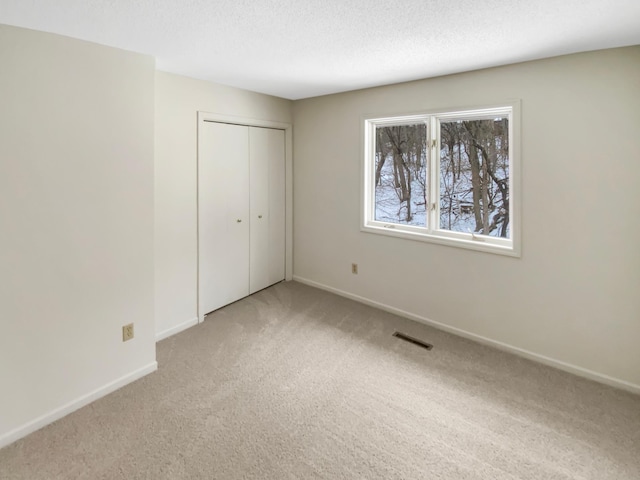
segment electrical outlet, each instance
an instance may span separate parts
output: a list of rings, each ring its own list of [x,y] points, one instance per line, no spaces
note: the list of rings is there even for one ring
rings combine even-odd
[[[354,263],[352,263],[352,274],[358,274],[358,264]]]
[[[124,342],[130,340],[135,337],[134,336],[134,325],[132,322],[131,324],[125,325],[122,328],[122,341]]]

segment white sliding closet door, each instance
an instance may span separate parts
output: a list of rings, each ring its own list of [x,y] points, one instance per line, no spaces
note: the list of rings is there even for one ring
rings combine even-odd
[[[285,131],[267,128],[250,127],[249,132],[250,216],[250,283],[249,292],[253,293],[285,279]]]
[[[200,133],[200,146],[198,172],[199,244],[199,280],[200,310],[205,314],[237,300],[249,294],[249,247],[250,229],[249,206],[250,199],[249,186],[249,127],[222,123],[202,122]]]
[[[201,316],[285,279],[285,189],[285,130],[204,121],[200,125],[198,163],[198,205],[199,311]]]

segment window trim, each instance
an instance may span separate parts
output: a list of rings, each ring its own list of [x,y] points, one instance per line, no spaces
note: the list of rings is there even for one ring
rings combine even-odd
[[[361,185],[361,214],[360,231],[365,232],[491,253],[516,257],[521,257],[521,176],[520,153],[520,100],[512,100],[495,104],[463,108],[436,109],[407,114],[366,115],[361,118],[362,160]],[[375,204],[375,186],[374,186],[376,126],[411,124],[425,122],[427,126],[427,139],[429,151],[428,164],[429,202],[435,205],[435,209],[427,214],[429,219],[439,219],[440,202],[439,195],[439,168],[440,156],[438,147],[440,143],[440,121],[458,118],[482,119],[504,114],[509,114],[509,127],[510,163],[509,167],[510,239],[433,228],[428,220],[426,228],[409,225],[387,223],[374,220]],[[431,188],[431,180],[435,179],[436,188]]]

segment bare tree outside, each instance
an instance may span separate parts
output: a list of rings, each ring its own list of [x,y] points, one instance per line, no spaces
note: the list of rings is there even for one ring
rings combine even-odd
[[[440,229],[509,238],[509,132],[508,117],[491,119],[445,120],[440,122],[440,166],[439,185]],[[375,220],[384,222],[420,226],[427,226],[428,198],[427,166],[428,162],[427,131],[426,123],[385,126],[376,126],[375,179]]]
[[[509,238],[509,171],[508,118],[498,119],[466,120],[441,122],[440,169],[440,228],[455,231],[467,232]]]
[[[376,155],[375,176],[376,198],[375,219],[379,221],[426,226],[427,182],[426,178],[427,130],[424,123],[418,124],[376,127]]]

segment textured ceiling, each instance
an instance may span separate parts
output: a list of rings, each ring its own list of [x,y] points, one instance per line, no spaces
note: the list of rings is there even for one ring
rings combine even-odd
[[[52,32],[155,56],[158,69],[287,98],[296,99],[440,75],[588,50],[640,44],[640,0],[179,0],[0,0],[0,23]]]

